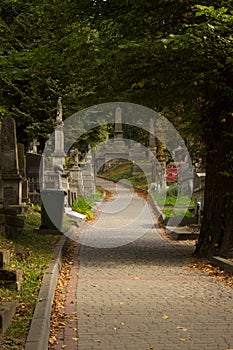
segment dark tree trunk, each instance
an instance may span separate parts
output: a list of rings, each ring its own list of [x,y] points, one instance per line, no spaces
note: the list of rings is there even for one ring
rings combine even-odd
[[[210,257],[216,254],[227,255],[233,247],[233,117],[228,115],[227,120],[218,123],[212,130],[211,137],[207,135],[208,136],[207,145],[206,174],[205,196],[204,211],[200,235],[196,249],[196,254],[205,257]]]

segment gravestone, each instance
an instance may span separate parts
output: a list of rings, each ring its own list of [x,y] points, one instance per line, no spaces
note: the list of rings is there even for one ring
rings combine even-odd
[[[84,195],[86,196],[95,194],[96,190],[95,178],[95,174],[93,166],[93,162],[92,153],[89,145],[89,150],[86,157],[86,163],[84,168],[82,171],[82,175],[84,190]]]
[[[41,213],[41,224],[40,229],[36,232],[41,233],[45,232],[49,229],[56,233],[60,233],[62,229],[63,215],[64,212],[65,198],[68,192],[68,180],[69,172],[64,170],[66,154],[64,150],[64,134],[62,116],[62,107],[61,98],[59,98],[57,105],[56,124],[56,128],[54,132],[46,146],[44,153],[41,160],[40,171],[40,193],[42,202]]]
[[[0,332],[1,334],[5,333],[12,321],[13,315],[14,317],[16,310],[17,304],[18,303],[14,300],[10,301],[6,301],[1,303],[0,306]]]
[[[62,108],[61,97],[59,97],[57,107],[56,123],[56,127],[54,133],[54,151],[52,154],[53,161],[53,165],[54,167],[59,166],[64,166],[65,162],[66,153],[64,151],[64,132],[63,127],[62,112]]]
[[[1,169],[2,187],[1,192],[3,197],[4,203],[4,207],[7,207],[11,205],[21,205],[22,201],[22,185],[23,181],[22,177],[20,173],[19,165],[17,144],[16,133],[16,128],[14,119],[8,116],[3,119],[2,124],[0,142]]]
[[[42,155],[34,153],[28,153],[30,152],[26,153],[26,175],[28,182],[28,195],[31,203],[35,204],[40,204],[40,197],[39,190],[40,186],[39,181],[39,172],[41,159]]]
[[[122,112],[120,107],[115,108],[114,125],[114,138],[109,140],[103,145],[97,147],[96,154],[95,163],[97,171],[98,172],[102,171],[103,173],[107,169],[116,164],[120,162],[124,159],[129,159],[129,147],[123,138],[122,117]]]
[[[81,154],[78,149],[75,149],[71,151],[71,156],[72,154],[75,163],[74,164],[70,169],[69,167],[69,183],[68,200],[68,204],[71,206],[77,198],[79,194],[80,195],[84,193],[84,187],[83,183],[82,172],[79,166],[79,155]]]
[[[115,111],[115,123],[114,138],[118,139],[122,139],[123,137],[122,120],[122,112],[120,107],[117,107]]]

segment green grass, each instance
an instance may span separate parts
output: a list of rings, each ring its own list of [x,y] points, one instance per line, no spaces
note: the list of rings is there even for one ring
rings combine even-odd
[[[132,163],[130,162],[123,162],[111,168],[103,173],[102,175],[108,178],[116,181],[120,181],[124,183],[130,184],[134,186],[139,188],[146,189],[148,188],[148,185],[147,178],[144,173],[142,173],[132,176]]]
[[[81,214],[82,214],[86,215],[88,219],[93,219],[94,217],[94,213],[92,209],[92,208],[94,204],[93,200],[89,199],[89,200],[81,196],[80,195],[74,203],[73,202],[72,209],[75,211]]]
[[[186,209],[163,209],[162,211],[165,216],[164,222],[167,223],[170,218],[174,218],[193,217],[193,213],[190,210]]]
[[[26,212],[25,221],[25,228],[23,234],[11,240],[2,237],[0,241],[0,246],[11,250],[11,256],[10,263],[5,267],[10,270],[21,269],[23,270],[23,279],[20,291],[12,291],[5,288],[0,288],[0,301],[15,300],[19,301],[16,314],[11,325],[7,331],[5,336],[0,340],[0,347],[3,348],[8,349],[8,343],[11,349],[21,349],[26,339],[30,326],[30,322],[32,318],[35,305],[37,301],[42,278],[46,268],[54,253],[54,248],[60,237],[58,236],[46,235],[40,236],[33,233],[33,229],[38,227],[40,223],[40,214],[37,209],[32,207]],[[15,348],[14,344],[18,344]]]
[[[96,202],[103,198],[103,192],[100,188],[96,188],[96,190],[95,194],[91,195],[90,195],[85,198],[83,196],[79,196],[73,204],[72,207],[73,210],[81,214],[82,214],[86,215],[89,220],[93,219],[94,217],[94,212],[92,209]]]
[[[157,193],[156,192],[152,194],[157,204],[161,207],[166,206],[170,206],[174,207],[175,205],[180,206],[193,206],[195,205],[194,200],[192,197],[190,201],[190,199],[189,197],[181,195],[179,196],[178,203],[176,203],[176,201],[178,197],[173,195],[171,196],[167,195],[166,192],[163,192]]]
[[[123,162],[109,169],[103,173],[104,176],[110,179],[123,182],[124,183],[130,184],[138,188],[144,189],[148,190],[147,176],[143,173],[132,176],[131,174],[132,172],[132,162]],[[190,201],[187,196],[180,195],[178,196],[178,190],[177,183],[171,183],[166,191],[160,192],[159,193],[155,192],[152,194],[159,207],[173,206],[177,205],[178,206],[193,206],[195,205],[193,197]],[[178,202],[176,204],[177,198],[178,198]]]

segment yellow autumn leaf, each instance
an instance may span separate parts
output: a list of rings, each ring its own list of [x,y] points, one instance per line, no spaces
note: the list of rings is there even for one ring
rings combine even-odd
[[[161,317],[164,319],[168,319],[170,317],[166,315],[165,315]]]
[[[184,342],[187,340],[184,338],[179,338],[179,341]]]
[[[78,341],[78,338],[77,337],[73,337],[72,340],[77,341]]]

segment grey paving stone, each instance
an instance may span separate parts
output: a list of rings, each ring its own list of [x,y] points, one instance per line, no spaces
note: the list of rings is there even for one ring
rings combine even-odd
[[[79,339],[78,346],[79,350],[99,349],[104,350],[148,350],[150,345],[155,350],[225,350],[233,348],[233,289],[226,285],[215,283],[212,278],[194,269],[188,268],[191,264],[191,255],[194,249],[194,242],[173,242],[166,239],[154,228],[150,228],[139,238],[125,245],[112,248],[96,248],[83,245],[80,251],[78,277],[77,300],[77,309],[79,320],[78,327]],[[100,216],[98,222],[98,228],[115,228],[114,235],[118,232],[122,238],[122,227],[125,223],[125,216],[121,220],[121,215],[109,214],[111,208],[110,203],[106,204],[108,212]],[[135,194],[126,211],[128,219],[144,205],[142,198],[137,199]],[[93,236],[92,226],[84,230],[80,239]],[[146,227],[149,222],[141,220],[140,225]],[[125,230],[125,234],[129,237],[133,237],[133,233]],[[114,242],[114,237],[111,231],[109,236]],[[145,220],[149,219],[149,214],[144,216]],[[118,195],[118,208],[120,211],[119,197]],[[127,192],[124,188],[123,195],[125,196]],[[103,234],[107,236],[107,229]],[[98,230],[97,236],[101,237]]]

